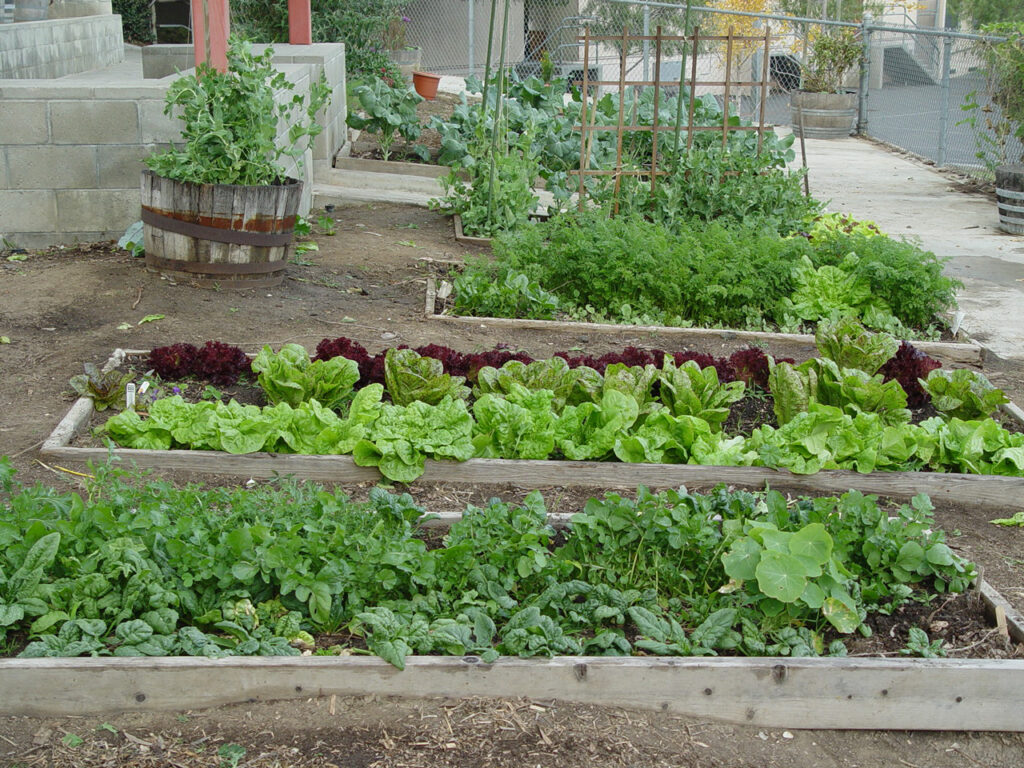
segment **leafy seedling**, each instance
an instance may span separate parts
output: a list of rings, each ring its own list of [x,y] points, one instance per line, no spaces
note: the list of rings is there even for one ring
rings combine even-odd
[[[95,364],[87,363],[84,366],[85,373],[74,376],[70,380],[70,385],[81,396],[92,398],[95,410],[102,411],[112,407],[123,410],[125,403],[125,386],[131,379],[131,374],[115,370],[103,372]]]
[[[413,241],[409,240],[402,240],[397,242],[397,244],[407,247],[414,248],[418,248],[417,244]]]
[[[122,236],[117,242],[117,246],[130,252],[135,257],[140,257],[144,255],[143,224],[141,220],[130,225]]]
[[[121,322],[116,328],[123,331],[127,330],[131,330],[134,326],[130,323],[126,322]]]
[[[9,344],[12,342],[11,341],[10,337],[6,336],[0,336],[0,344]]]
[[[85,740],[76,734],[70,732],[65,734],[61,741],[67,748],[76,748],[82,745]]]
[[[246,752],[245,748],[238,744],[230,743],[221,746],[218,750],[217,755],[222,759],[221,768],[236,768]]]
[[[28,259],[28,255],[25,253],[15,253],[8,256],[7,259],[8,262],[23,262]]]
[[[1002,526],[1013,527],[1024,527],[1024,511],[1015,513],[1011,518],[1001,518],[990,520],[990,523]]]
[[[901,655],[929,658],[944,657],[946,653],[942,646],[944,642],[940,639],[930,641],[927,633],[922,629],[918,627],[912,627],[909,631],[909,638],[905,647],[900,650]]]
[[[336,232],[335,220],[326,214],[321,214],[317,220],[317,225],[322,234],[326,236],[334,236]]]
[[[151,314],[147,315],[138,321],[137,325],[140,325],[161,320],[165,318],[165,314]]]

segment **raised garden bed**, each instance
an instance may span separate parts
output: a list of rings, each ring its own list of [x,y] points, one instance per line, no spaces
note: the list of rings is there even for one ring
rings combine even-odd
[[[559,656],[548,658],[467,656],[406,656],[404,672],[381,659],[353,656],[279,657],[26,658],[0,659],[0,713],[26,715],[85,715],[128,710],[192,709],[234,702],[333,695],[503,696],[635,706],[742,724],[795,728],[861,728],[1019,730],[1024,661],[1016,658],[973,659],[737,657]],[[267,526],[281,534],[292,529],[292,517],[309,523],[308,546],[293,550],[296,557],[327,566],[333,557],[350,558],[355,569],[390,563],[391,542],[405,542],[413,519],[390,507],[396,497],[381,500],[375,514],[393,515],[378,531],[384,549],[363,555],[358,539],[341,555],[322,538],[363,526],[370,518],[350,518],[348,529],[337,528],[334,522],[345,507],[321,490],[310,489],[325,505],[315,509],[278,507],[290,497],[272,495],[262,522],[250,509],[211,525],[221,514],[204,516],[210,502],[193,489],[181,492],[183,519],[193,520],[199,548],[220,540],[222,532],[245,534]],[[166,552],[170,563],[160,577],[172,588],[185,565],[197,593],[213,599],[207,590],[215,584],[228,593],[252,576],[219,574],[185,551],[154,544],[182,523],[167,518],[166,504],[180,511],[166,491],[119,486],[109,498],[102,490],[97,496],[110,518],[92,526],[87,509],[74,529],[84,542],[150,521],[154,529],[139,538],[139,556]],[[545,531],[543,542],[555,534],[543,524],[560,522],[538,509],[532,523],[499,505],[496,514],[460,531],[455,546],[462,549],[479,534],[485,541],[510,542],[496,562],[509,568],[520,552],[534,552],[539,545],[529,535],[516,544],[513,532]],[[977,598],[968,593],[955,599],[973,614],[980,603],[995,626],[987,635],[1023,639],[1022,618],[982,581]],[[599,572],[635,567],[632,551],[623,540],[611,547],[626,556],[600,562],[583,559]],[[654,533],[659,517],[646,517],[653,550],[639,568],[653,577],[651,557],[671,541]],[[235,541],[222,544],[236,550],[240,566],[257,556],[256,542]],[[916,622],[962,615],[940,613],[951,600],[936,607],[915,607]],[[36,526],[41,519],[61,519],[60,513],[40,515],[30,507],[13,520]],[[142,642],[119,630],[107,652]],[[397,601],[424,594],[404,579],[394,596]],[[129,585],[127,574],[111,578],[114,596]],[[267,578],[265,596],[276,594],[283,574]],[[830,517],[840,530],[850,531],[845,513]],[[460,515],[445,515],[430,526],[453,525]],[[637,592],[629,603],[655,607]],[[706,507],[691,520],[714,520]],[[394,528],[394,513],[406,518],[406,527]],[[926,539],[912,533],[908,541],[936,541],[928,531]],[[958,651],[968,651],[982,644],[961,642]],[[284,545],[295,544],[297,533],[283,536]],[[1010,650],[1000,642],[994,648],[998,657]],[[854,569],[867,579],[863,558]],[[578,520],[584,530],[593,524],[593,511],[587,521]],[[718,571],[710,587],[726,577]],[[596,574],[594,589],[606,580]],[[528,594],[515,593],[530,606]],[[279,526],[268,521],[283,514]],[[470,568],[480,562],[470,555]]]
[[[752,344],[776,343],[787,345],[811,354],[815,347],[814,336],[809,334],[778,333],[729,329],[691,328],[611,324],[580,322],[448,315],[438,311],[438,303],[445,300],[439,297],[437,279],[428,278],[426,282],[425,303],[425,317],[429,320],[461,326],[478,326],[482,324],[494,328],[507,328],[511,330],[548,330],[554,332],[614,334],[629,333],[655,334],[692,343],[726,340]],[[982,367],[985,359],[985,347],[961,335],[962,341],[913,341],[914,346],[944,363]]]
[[[973,474],[930,472],[876,472],[865,474],[847,470],[824,470],[811,474],[796,474],[785,470],[748,466],[721,466],[573,461],[475,458],[462,462],[427,460],[422,478],[424,482],[509,483],[533,486],[548,484],[568,486],[704,486],[724,483],[750,487],[779,487],[800,491],[836,493],[851,489],[898,498],[909,498],[925,492],[938,501],[968,503],[995,509],[1024,509],[1024,478]],[[260,452],[236,455],[214,451],[194,450],[150,450],[72,446],[73,439],[88,428],[93,415],[93,401],[85,396],[76,401],[43,444],[39,454],[50,460],[66,462],[98,462],[115,455],[140,467],[255,478],[290,475],[300,479],[337,482],[375,482],[382,477],[376,468],[356,465],[351,456],[288,454]],[[141,351],[116,350],[107,365],[112,368],[121,364],[126,356],[148,354]],[[1012,403],[1002,407],[1011,418],[1024,425],[1024,414]]]

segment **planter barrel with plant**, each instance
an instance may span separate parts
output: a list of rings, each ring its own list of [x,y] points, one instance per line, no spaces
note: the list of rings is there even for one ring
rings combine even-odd
[[[846,88],[846,77],[862,55],[863,48],[854,30],[845,29],[837,32],[821,32],[812,42],[807,62],[803,70],[800,89],[791,93],[791,116],[794,133],[809,138],[844,138],[853,132],[857,114],[857,93]]]
[[[204,285],[239,288],[269,287],[282,281],[302,197],[302,181],[288,177],[279,162],[282,157],[301,158],[308,142],[322,130],[314,117],[327,101],[329,89],[323,80],[312,82],[308,99],[298,95],[279,103],[274,94],[294,90],[294,86],[272,63],[273,50],[255,56],[249,43],[233,38],[228,54],[228,70],[221,74],[207,64],[175,81],[168,91],[165,113],[182,118],[184,145],[148,157],[141,181],[142,217],[147,268],[168,276]],[[278,142],[279,119],[289,126],[286,142]]]
[[[980,41],[978,48],[989,77],[987,88],[988,105],[982,106],[978,101],[976,92],[969,94],[962,108],[970,114],[965,120],[975,131],[977,150],[976,155],[995,176],[995,180],[1000,229],[1011,234],[1024,235],[1024,23],[1001,23],[983,27],[987,35],[997,36]]]

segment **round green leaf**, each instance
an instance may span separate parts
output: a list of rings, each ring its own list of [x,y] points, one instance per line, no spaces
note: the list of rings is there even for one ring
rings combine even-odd
[[[831,556],[833,548],[833,541],[822,523],[812,523],[794,533],[789,542],[789,550],[794,555],[814,560],[819,565],[825,564]]]
[[[797,558],[788,554],[771,551],[764,551],[756,568],[756,576],[759,587],[763,593],[782,602],[791,603],[797,600],[803,594],[807,584],[804,565]]]
[[[726,574],[733,579],[742,580],[747,580],[755,578],[758,564],[761,557],[762,550],[759,544],[751,538],[743,538],[734,542],[729,552],[721,557]]]

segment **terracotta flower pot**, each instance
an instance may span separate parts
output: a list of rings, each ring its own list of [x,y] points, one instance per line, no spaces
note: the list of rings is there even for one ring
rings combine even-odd
[[[429,100],[433,100],[436,96],[441,76],[436,74],[414,71],[413,74],[413,84],[417,93],[425,99]]]

